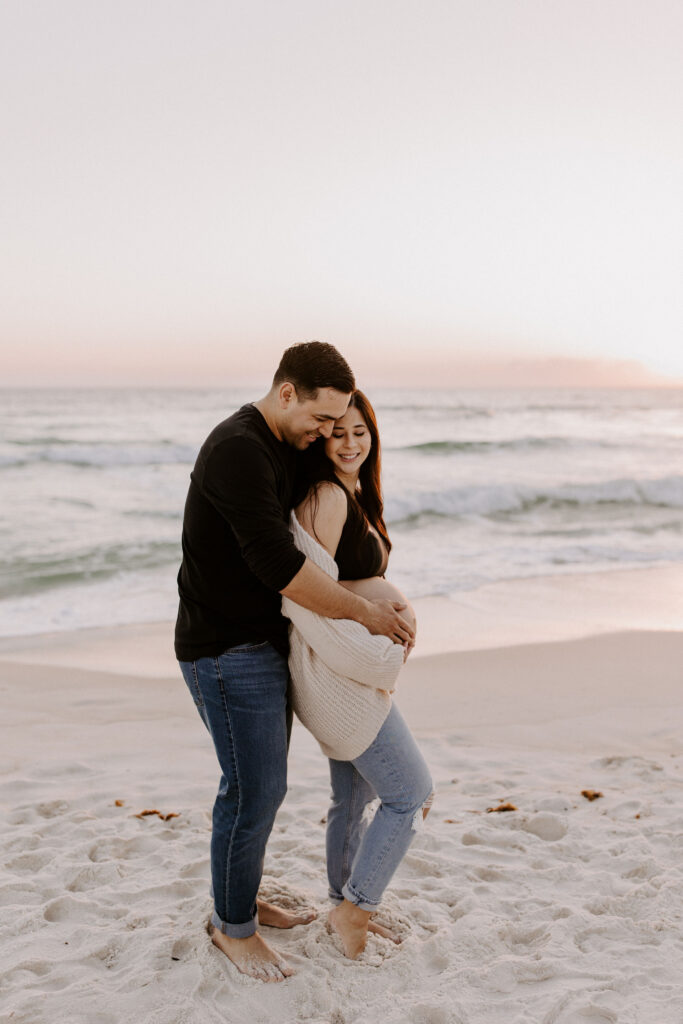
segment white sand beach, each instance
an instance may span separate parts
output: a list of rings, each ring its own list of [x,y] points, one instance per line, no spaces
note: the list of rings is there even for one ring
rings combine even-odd
[[[264,893],[288,906],[317,909],[315,923],[286,932],[263,929],[298,971],[281,985],[265,985],[238,974],[207,939],[210,814],[217,773],[212,747],[173,663],[170,624],[9,639],[0,642],[0,759],[2,952],[0,1021],[15,1024],[200,1024],[206,1021],[335,1024],[382,1021],[393,1024],[679,1024],[683,1019],[683,568],[497,584],[454,601],[430,599],[417,603],[421,641],[398,681],[397,700],[425,751],[438,790],[434,809],[394,879],[380,916],[402,933],[400,946],[372,936],[359,962],[347,961],[325,927],[324,822],[328,790],[326,763],[313,739],[298,725],[291,740],[289,790],[268,846]],[[581,794],[590,789],[603,795],[591,801]],[[515,810],[489,810],[508,802]]]

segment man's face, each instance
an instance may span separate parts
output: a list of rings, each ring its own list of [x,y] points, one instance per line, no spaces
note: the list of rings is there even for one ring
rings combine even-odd
[[[304,450],[320,436],[329,437],[333,429],[335,421],[343,416],[347,409],[351,394],[343,393],[331,388],[320,388],[315,398],[299,400],[296,391],[292,385],[283,385],[280,392],[281,417],[278,425],[283,440],[299,450]]]

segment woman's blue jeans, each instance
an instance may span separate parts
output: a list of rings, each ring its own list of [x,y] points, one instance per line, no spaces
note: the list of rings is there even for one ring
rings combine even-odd
[[[246,938],[255,932],[258,924],[256,898],[262,875],[266,844],[278,809],[286,793],[287,754],[289,726],[287,695],[289,677],[287,660],[267,642],[233,646],[219,656],[201,658],[193,662],[180,662],[181,670],[199,713],[212,738],[222,773],[214,806],[211,845],[211,870],[214,905],[212,923],[229,937]]]
[[[412,735],[396,706],[392,705],[388,716],[374,741],[366,751],[351,761],[329,760],[333,799],[328,814],[326,839],[329,897],[338,904],[345,898],[368,912],[376,909],[390,880],[422,823],[424,805],[428,806],[432,788],[430,772]],[[366,821],[365,809],[378,795],[381,802],[371,822]]]

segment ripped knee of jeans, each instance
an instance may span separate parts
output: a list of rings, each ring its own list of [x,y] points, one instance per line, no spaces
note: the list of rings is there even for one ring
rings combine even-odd
[[[417,832],[421,829],[434,800],[434,791],[432,790],[423,803],[415,812],[412,821],[411,828],[413,832]]]

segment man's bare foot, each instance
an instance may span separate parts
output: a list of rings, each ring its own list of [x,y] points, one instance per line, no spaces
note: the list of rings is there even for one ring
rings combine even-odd
[[[342,903],[332,909],[328,915],[328,922],[331,929],[340,936],[346,957],[355,960],[363,951],[367,941],[370,913],[361,909],[345,899]]]
[[[386,927],[375,922],[371,919],[368,923],[368,931],[372,933],[377,934],[397,944],[401,943],[402,939],[389,929]]]
[[[259,924],[277,928],[286,929],[311,923],[316,917],[315,912],[309,912],[297,914],[261,899],[257,899],[258,916]]]
[[[274,950],[265,942],[258,932],[246,938],[237,939],[227,936],[209,922],[206,928],[213,944],[226,955],[241,973],[265,982],[280,982],[295,973],[294,969]]]

